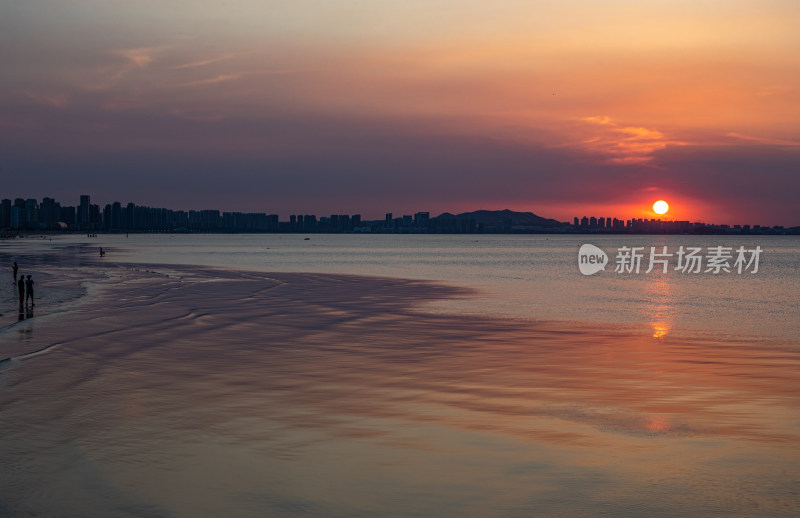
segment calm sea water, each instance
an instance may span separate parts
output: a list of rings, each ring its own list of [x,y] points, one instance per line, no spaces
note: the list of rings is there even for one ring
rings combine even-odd
[[[677,333],[724,335],[800,340],[800,236],[638,236],[444,235],[143,235],[105,235],[95,239],[74,236],[53,241],[54,246],[81,243],[105,247],[114,261],[218,266],[224,268],[266,271],[336,273],[436,280],[477,290],[476,297],[426,306],[428,310],[538,320],[572,321],[631,326],[657,337]],[[643,246],[648,254],[651,246],[677,253],[679,247],[747,247],[762,247],[758,273],[685,274],[671,269],[665,275],[658,268],[647,274],[647,254],[640,274],[614,274],[614,260],[618,247]],[[591,276],[582,276],[577,267],[577,251],[583,243],[592,243],[610,254],[607,270]]]
[[[18,313],[11,283],[3,295],[0,364],[0,516],[119,517],[408,517],[653,516],[796,517],[800,511],[800,346],[797,275],[800,239],[779,237],[753,238],[610,236],[130,235],[92,237],[71,236],[3,242],[0,256],[6,261],[18,258],[22,273],[34,272],[40,298],[35,314]],[[578,271],[578,248],[588,241],[612,255],[620,246],[759,246],[764,250],[757,274],[599,273],[588,278]],[[431,297],[456,291],[402,278],[431,280],[473,289],[474,296],[430,302]],[[287,271],[376,276],[368,279]],[[218,270],[168,265],[214,265]]]

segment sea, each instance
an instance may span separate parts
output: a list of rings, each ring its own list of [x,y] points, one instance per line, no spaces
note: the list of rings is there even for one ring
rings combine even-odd
[[[748,237],[665,235],[472,235],[266,234],[244,235],[114,234],[92,239],[77,236],[59,239],[58,246],[83,245],[108,250],[110,260],[135,263],[186,264],[258,271],[331,273],[433,280],[474,290],[474,297],[428,304],[426,310],[538,321],[567,321],[630,326],[659,337],[669,333],[724,335],[800,340],[800,236],[754,236]],[[708,272],[705,262],[697,273],[676,269],[679,249],[699,248],[704,256],[718,246],[730,248],[729,271]],[[593,244],[610,255],[606,269],[590,276],[582,275],[578,267],[578,251],[583,244]],[[615,271],[617,254],[622,247],[641,247],[644,255],[639,271]],[[734,264],[738,248],[761,249],[757,265],[738,273]],[[659,263],[648,273],[650,251],[673,254],[666,273]]]
[[[101,234],[96,236],[39,234],[0,242],[0,265],[15,262],[36,281],[36,305],[19,307],[12,282],[0,298],[0,514],[4,517],[460,517],[557,517],[800,516],[800,236],[234,234]],[[593,245],[593,271],[579,258],[583,245]],[[701,257],[698,269],[684,268],[689,250]],[[626,258],[641,254],[640,268]]]

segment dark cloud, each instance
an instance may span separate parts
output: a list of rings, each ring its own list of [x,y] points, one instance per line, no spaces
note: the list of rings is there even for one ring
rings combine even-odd
[[[41,194],[61,197],[68,201],[87,191],[99,202],[119,201],[177,208],[217,208],[228,210],[317,213],[358,212],[377,217],[385,211],[443,210],[471,205],[478,209],[488,203],[527,204],[535,212],[537,202],[625,202],[653,184],[689,197],[736,205],[746,220],[793,224],[794,197],[800,190],[797,153],[792,149],[757,146],[711,148],[671,147],[656,154],[656,165],[615,166],[573,149],[544,147],[476,136],[450,135],[428,130],[432,125],[307,116],[281,116],[227,119],[215,122],[195,121],[164,113],[96,111],[93,116],[28,103],[27,107],[37,120],[47,120],[47,127],[14,132],[6,129],[2,146],[3,172],[40,187]]]

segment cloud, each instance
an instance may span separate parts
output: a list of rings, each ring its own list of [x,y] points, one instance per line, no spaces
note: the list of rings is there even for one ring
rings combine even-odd
[[[662,150],[669,146],[685,146],[687,142],[668,138],[660,131],[639,126],[622,126],[608,116],[591,116],[578,119],[584,123],[584,127],[578,130],[590,134],[576,145],[594,154],[604,155],[607,163],[619,165],[633,165],[646,164],[653,161],[655,152]]]
[[[241,73],[237,73],[233,74],[219,74],[215,76],[208,78],[192,81],[183,84],[182,86],[194,86],[212,84],[230,81],[238,79],[246,75],[247,74]]]
[[[233,73],[221,73],[211,77],[196,80],[183,83],[179,85],[183,87],[200,86],[233,81],[248,77],[268,75],[283,75],[292,73],[297,71],[292,69],[281,69],[277,70],[248,71]]]
[[[156,55],[168,47],[160,46],[162,47],[144,47],[112,50],[108,54],[116,58],[123,58],[114,63],[102,66],[98,72],[99,78],[92,81],[91,84],[84,84],[84,88],[88,90],[106,90],[115,86],[124,78],[133,72],[148,69],[152,63],[156,61]]]
[[[177,70],[201,67],[216,63],[218,62],[232,59],[236,57],[241,54],[226,54],[224,55],[216,56],[211,58],[203,59],[196,61],[181,64],[173,66],[172,68]]]
[[[146,68],[155,58],[155,54],[161,48],[134,48],[130,49],[124,49],[116,51],[116,54],[120,55],[139,68]]]
[[[65,108],[69,103],[69,95],[65,93],[48,94],[44,94],[28,90],[23,93],[31,99],[36,101],[42,104],[58,108]]]
[[[587,122],[594,123],[603,125],[612,124],[612,122],[610,118],[606,116],[593,116],[589,117],[585,117],[580,120]]]
[[[800,141],[796,141],[764,137],[745,135],[739,133],[732,132],[725,134],[729,137],[731,137],[741,141],[745,141],[758,144],[772,146],[781,146],[800,147]]]

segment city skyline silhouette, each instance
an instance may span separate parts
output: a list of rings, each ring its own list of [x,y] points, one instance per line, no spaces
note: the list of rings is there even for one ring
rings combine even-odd
[[[40,204],[36,199],[0,199],[0,231],[42,230],[128,232],[315,232],[415,233],[635,233],[704,234],[800,234],[800,226],[712,223],[670,219],[666,213],[657,218],[622,218],[598,216],[573,217],[572,222],[543,217],[529,211],[493,210],[482,209],[460,214],[444,213],[431,217],[429,210],[396,216],[388,211],[382,219],[362,218],[362,214],[336,214],[324,215],[296,213],[282,219],[279,214],[260,212],[221,211],[217,209],[181,210],[143,206],[130,202],[123,204],[117,201],[102,206],[91,203],[91,195],[81,195],[77,206],[62,205],[56,199],[45,197]]]

